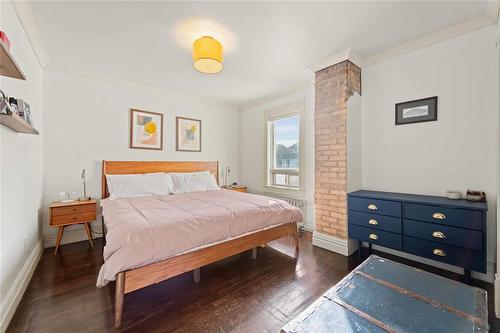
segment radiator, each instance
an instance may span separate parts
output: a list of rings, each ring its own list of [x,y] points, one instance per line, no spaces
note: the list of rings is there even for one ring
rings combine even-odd
[[[273,193],[264,192],[262,195],[273,198],[282,200],[287,202],[293,206],[301,210],[305,218],[306,215],[305,208],[305,200],[292,198],[283,196],[277,195]],[[302,221],[299,225],[299,227],[303,227],[304,221]]]

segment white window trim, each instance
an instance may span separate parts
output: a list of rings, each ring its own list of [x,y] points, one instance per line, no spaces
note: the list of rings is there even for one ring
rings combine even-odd
[[[305,144],[305,99],[301,99],[278,107],[272,108],[267,110],[265,123],[266,129],[266,156],[265,183],[263,186],[270,191],[278,193],[291,193],[304,192],[305,176],[305,154],[304,150]],[[272,184],[272,171],[274,159],[273,153],[274,134],[270,125],[269,122],[292,116],[293,115],[299,115],[299,187],[297,188],[275,185]]]

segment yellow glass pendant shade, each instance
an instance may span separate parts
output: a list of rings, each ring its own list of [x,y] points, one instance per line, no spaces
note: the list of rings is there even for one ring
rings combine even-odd
[[[212,37],[208,36],[203,36],[195,41],[193,44],[193,54],[194,68],[199,71],[203,73],[211,74],[220,72],[223,68],[223,48],[221,43],[216,40]]]

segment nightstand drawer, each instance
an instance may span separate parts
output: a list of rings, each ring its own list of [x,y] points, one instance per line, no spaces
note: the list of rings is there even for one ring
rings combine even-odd
[[[51,223],[51,225],[59,225],[77,223],[87,221],[85,222],[91,221],[96,219],[96,215],[95,211],[91,211],[93,212],[85,212],[76,214],[66,215],[56,216],[52,216]]]
[[[367,228],[350,224],[349,227],[349,237],[355,239],[372,243],[378,245],[394,249],[401,250],[402,248],[402,236],[397,234],[392,233],[369,228]]]
[[[393,201],[382,200],[362,198],[356,197],[349,197],[348,202],[348,206],[349,210],[359,211],[364,212],[371,213],[379,215],[384,215],[396,217],[401,217],[401,202]]]
[[[440,243],[447,244],[479,251],[482,251],[482,232],[466,229],[444,226],[436,224],[422,222],[411,220],[404,220],[404,231],[405,235],[428,240]]]
[[[418,220],[428,222],[450,226],[469,228],[470,229],[482,230],[483,228],[482,224],[483,220],[482,212],[480,211],[461,209],[421,204],[405,203],[405,218],[408,219]]]
[[[401,233],[401,219],[399,218],[374,214],[370,213],[359,212],[350,210],[348,214],[348,224],[354,224],[375,229],[387,231],[397,233]]]
[[[58,216],[74,214],[91,212],[95,212],[96,206],[95,204],[83,204],[85,205],[64,206],[51,208],[52,213],[52,216]]]
[[[410,253],[423,257],[458,266],[485,273],[485,268],[483,262],[483,256],[481,252],[462,248],[416,238],[405,236],[404,239],[404,251]]]

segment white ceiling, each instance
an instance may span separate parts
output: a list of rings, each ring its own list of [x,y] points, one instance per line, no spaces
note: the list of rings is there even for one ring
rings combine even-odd
[[[196,96],[231,105],[240,106],[312,79],[313,75],[308,66],[328,56],[352,47],[363,55],[372,55],[485,14],[488,4],[480,1],[447,1],[439,2],[419,1],[381,2],[377,1],[361,2],[116,2],[71,1],[57,2],[33,1],[32,6],[51,66],[84,73],[117,81],[132,82],[158,89]],[[193,69],[190,49],[193,39],[209,33],[223,42],[225,49],[224,71],[215,75],[200,74]]]

